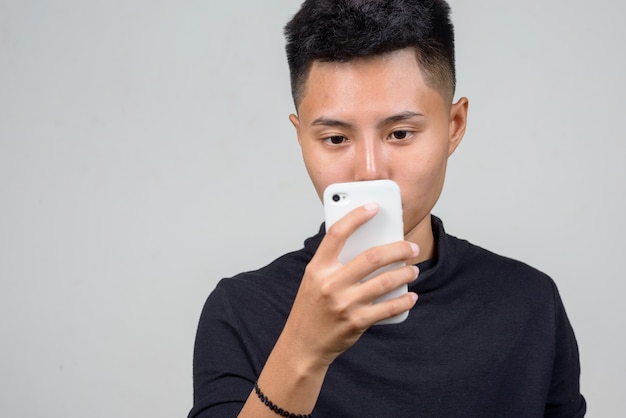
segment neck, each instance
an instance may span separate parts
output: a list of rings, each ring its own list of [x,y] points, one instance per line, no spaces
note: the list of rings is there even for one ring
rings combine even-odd
[[[415,243],[419,246],[420,251],[417,257],[407,260],[407,264],[417,264],[419,263],[435,257],[436,250],[432,228],[431,216],[429,214],[419,223],[412,229],[405,234],[405,240]]]

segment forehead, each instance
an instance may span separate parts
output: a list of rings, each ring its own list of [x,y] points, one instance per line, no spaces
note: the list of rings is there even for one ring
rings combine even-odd
[[[423,106],[438,99],[443,102],[440,93],[428,85],[416,57],[414,50],[408,48],[381,55],[359,58],[344,62],[314,61],[310,68],[298,108],[299,113],[306,112],[336,111],[349,112],[363,111],[376,108],[382,111],[386,108],[394,111],[398,108],[413,109],[417,106]]]

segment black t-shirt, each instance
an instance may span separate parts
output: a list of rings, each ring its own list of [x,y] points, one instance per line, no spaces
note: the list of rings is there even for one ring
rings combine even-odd
[[[421,417],[583,417],[587,407],[579,389],[579,358],[577,344],[555,284],[548,276],[520,262],[503,257],[446,234],[440,220],[433,216],[433,230],[437,244],[437,259],[422,263],[419,278],[408,287],[421,296],[405,322],[395,325],[373,326],[349,349],[335,360],[327,373],[313,417]],[[189,417],[236,417],[251,391],[285,323],[305,269],[323,237],[323,226],[319,233],[306,241],[303,249],[284,255],[264,268],[220,281],[207,300],[199,322],[194,357],[194,405]]]

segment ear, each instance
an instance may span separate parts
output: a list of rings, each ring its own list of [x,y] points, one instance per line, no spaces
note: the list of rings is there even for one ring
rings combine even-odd
[[[449,128],[449,146],[448,155],[450,156],[457,148],[464,136],[466,128],[469,102],[467,98],[462,97],[457,102],[452,104],[450,111]]]
[[[295,127],[298,140],[298,143],[301,145],[300,123],[298,116],[294,114],[290,114],[289,117],[289,119],[293,125]]]

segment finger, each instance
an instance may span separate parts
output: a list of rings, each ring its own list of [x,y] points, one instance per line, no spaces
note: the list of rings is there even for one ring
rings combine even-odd
[[[407,292],[407,293],[399,297],[379,302],[362,308],[360,312],[359,319],[362,323],[361,326],[365,325],[367,327],[389,318],[399,315],[413,308],[417,302],[418,298],[417,294],[413,292]]]
[[[343,276],[346,282],[353,284],[357,283],[375,271],[385,266],[398,262],[402,262],[415,257],[419,254],[419,247],[414,243],[406,241],[400,241],[394,243],[373,247],[365,251],[346,264],[343,270]]]
[[[413,265],[387,271],[380,274],[363,283],[353,290],[358,293],[357,299],[361,302],[368,304],[392,291],[412,282],[418,277],[419,269]]]
[[[362,225],[371,219],[377,214],[379,207],[376,203],[369,203],[353,210],[336,222],[329,228],[327,228],[326,234],[319,247],[314,258],[321,259],[331,259],[336,260],[347,239],[351,235]]]

